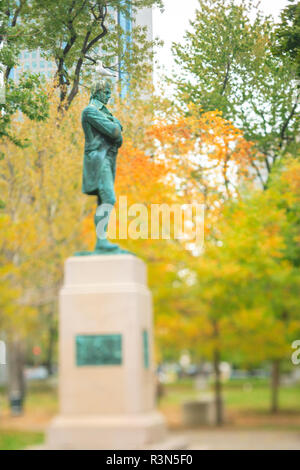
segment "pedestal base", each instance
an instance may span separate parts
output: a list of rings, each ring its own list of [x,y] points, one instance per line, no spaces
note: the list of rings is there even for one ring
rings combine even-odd
[[[141,260],[131,255],[77,256],[66,261],[64,285],[60,293],[59,339],[59,383],[60,413],[52,422],[48,430],[46,448],[51,449],[110,449],[134,449],[167,448],[166,431],[163,417],[155,410],[155,367],[153,359],[152,304],[151,294],[147,286],[146,266]]]
[[[59,416],[54,419],[48,431],[47,448],[51,450],[100,450],[102,449],[109,450],[143,449],[152,447],[161,446],[166,439],[166,431],[163,418],[159,413],[155,412],[129,416],[120,415],[116,416]]]

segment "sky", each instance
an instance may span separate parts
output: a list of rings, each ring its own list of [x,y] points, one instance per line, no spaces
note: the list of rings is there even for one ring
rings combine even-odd
[[[171,69],[173,64],[172,60],[171,49],[172,42],[179,42],[183,37],[185,31],[189,26],[189,21],[194,18],[194,13],[198,5],[198,0],[163,0],[164,6],[165,6],[164,13],[161,13],[158,9],[154,9],[153,14],[153,19],[154,37],[158,37],[164,41],[164,46],[159,49],[156,57],[160,65],[164,67],[167,72]],[[261,8],[265,13],[270,14],[277,18],[281,10],[288,4],[288,0],[261,0]]]

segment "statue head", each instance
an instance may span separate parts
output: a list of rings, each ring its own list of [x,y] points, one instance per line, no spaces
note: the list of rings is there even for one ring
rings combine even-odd
[[[94,98],[98,99],[101,103],[106,104],[107,104],[111,96],[111,91],[112,85],[110,80],[109,79],[99,78],[99,79],[95,81],[92,85],[91,90],[91,99]]]

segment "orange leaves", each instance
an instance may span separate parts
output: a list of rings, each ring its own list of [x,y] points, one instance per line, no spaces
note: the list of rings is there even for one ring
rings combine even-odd
[[[134,191],[136,199],[134,202],[152,202],[157,196],[158,186],[162,187],[163,181],[169,171],[165,163],[157,161],[145,154],[145,152],[135,147],[131,141],[127,140],[121,148],[119,152],[117,164],[116,190],[118,194],[128,195],[130,196]]]
[[[148,129],[146,133],[145,138],[149,140],[155,140],[161,144],[164,149],[169,149],[169,151],[177,151],[181,154],[186,153],[193,148],[191,123],[187,119],[182,117],[178,117],[175,121],[169,122],[165,120],[161,120]]]
[[[229,159],[229,158],[240,164],[244,164],[248,163],[252,145],[244,139],[242,131],[238,129],[230,122],[224,119],[219,111],[213,111],[202,114],[200,117],[196,114],[190,114],[188,117],[176,116],[169,121],[163,120],[157,121],[153,126],[149,128],[146,134],[146,138],[151,138],[156,140],[161,151],[168,154],[174,152],[180,155],[190,152],[196,152],[205,155],[213,160],[222,161]]]
[[[235,187],[241,180],[249,177],[250,162],[254,155],[253,145],[245,140],[243,133],[230,122],[224,119],[219,111],[205,112],[201,116],[191,107],[189,116],[175,116],[167,120],[158,120],[147,130],[145,138],[154,144],[157,154],[161,155],[167,161],[171,171],[179,178],[185,180],[189,193],[194,192],[196,194],[202,191],[206,197],[212,197],[212,201],[208,200],[208,206],[214,205],[216,192],[227,198],[235,194]],[[221,199],[220,195],[217,199]]]

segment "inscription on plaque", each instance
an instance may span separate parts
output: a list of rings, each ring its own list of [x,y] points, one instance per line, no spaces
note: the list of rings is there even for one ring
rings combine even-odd
[[[122,365],[122,336],[119,334],[105,334],[103,335],[76,335],[76,362],[77,366],[90,366],[113,365]]]
[[[143,333],[143,350],[144,362],[144,366],[147,370],[149,367],[149,342],[148,331],[144,330]]]

